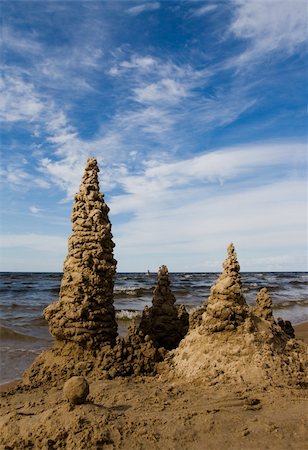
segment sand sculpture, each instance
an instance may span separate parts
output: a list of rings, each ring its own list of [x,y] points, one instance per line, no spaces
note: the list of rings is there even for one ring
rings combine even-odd
[[[257,295],[255,307],[254,306],[253,311],[254,315],[261,318],[269,321],[273,321],[274,320],[272,312],[272,301],[270,296],[269,295],[267,288],[262,288]]]
[[[284,325],[280,326],[274,321],[272,314],[272,303],[266,288],[260,291],[254,308],[249,308],[242,293],[239,265],[233,244],[228,247],[228,255],[223,265],[223,272],[212,288],[207,304],[195,316],[191,322],[188,335],[189,317],[184,305],[176,306],[170,283],[167,266],[160,267],[152,306],[145,309],[139,327],[132,326],[125,338],[118,336],[113,303],[113,291],[116,262],[113,256],[113,244],[108,209],[103,196],[99,191],[97,161],[91,157],[87,164],[79,192],[76,196],[72,215],[73,233],[69,240],[69,252],[65,261],[59,301],[46,308],[45,315],[56,341],[52,348],[42,353],[25,373],[23,379],[24,385],[36,386],[45,383],[59,384],[73,376],[85,377],[89,380],[114,378],[120,376],[133,376],[163,373],[166,366],[166,373],[182,377],[200,377],[211,382],[228,381],[260,383],[267,378],[279,377],[297,383],[302,382],[303,376],[304,353],[300,343],[290,337]]]
[[[163,360],[165,353],[163,348],[159,348],[154,343],[150,336],[144,334],[134,323],[129,327],[127,336],[125,338],[121,337],[117,337],[115,347],[112,349],[110,361],[108,368],[108,377],[113,378],[117,376],[146,375],[152,375],[156,374],[157,364]]]
[[[61,285],[59,301],[48,306],[45,310],[44,315],[49,324],[51,334],[58,340],[75,342],[81,345],[91,347],[98,346],[104,343],[114,344],[117,333],[117,326],[113,302],[114,277],[116,268],[116,261],[113,256],[114,244],[112,240],[111,225],[108,216],[109,209],[104,200],[103,194],[99,192],[98,174],[99,170],[96,159],[90,158],[87,162],[79,193],[76,194],[72,214],[73,233],[69,239],[68,255],[64,263],[64,272]]]
[[[159,268],[157,285],[155,289],[151,308],[145,307],[139,327],[145,334],[151,337],[158,347],[163,347],[169,350],[177,347],[179,343],[187,333],[189,324],[189,316],[183,304],[176,307],[175,302],[176,300],[171,290],[168,269],[165,265],[164,265]]]
[[[294,329],[290,321],[279,318],[277,319],[277,323],[274,319],[272,309],[273,307],[271,298],[268,292],[267,288],[262,288],[257,295],[255,307],[253,309],[253,315],[257,317],[265,320],[269,322],[272,322],[272,326],[276,327],[278,325],[281,329],[287,336],[291,338],[295,338],[295,334]]]
[[[305,372],[308,363],[304,348],[304,344],[292,338],[290,334],[274,320],[272,312],[272,302],[266,289],[261,289],[257,297],[256,304],[253,308],[249,308],[242,293],[239,266],[233,244],[228,246],[228,256],[223,265],[224,270],[212,288],[205,311],[202,316],[202,321],[199,316],[188,333],[171,355],[167,356],[167,361],[174,376],[195,379],[199,378],[212,384],[223,383],[239,383],[247,386],[276,384],[305,385]]]
[[[227,248],[228,256],[223,265],[224,270],[212,288],[208,301],[206,311],[203,316],[204,324],[209,330],[214,331],[232,330],[242,323],[243,323],[247,315],[248,307],[242,293],[242,287],[240,275],[240,266],[237,260],[237,256],[232,242]]]
[[[111,225],[108,216],[109,209],[104,200],[104,196],[99,191],[98,175],[99,169],[95,158],[90,158],[87,162],[79,193],[76,195],[72,215],[73,233],[69,239],[69,252],[64,264],[64,272],[58,301],[48,306],[43,313],[49,324],[51,334],[57,339],[51,349],[42,353],[25,373],[22,381],[28,385],[37,385],[48,382],[56,383],[60,380],[65,380],[73,376],[82,376],[103,378],[147,374],[155,374],[157,363],[163,360],[164,350],[158,348],[151,338],[135,326],[131,327],[126,338],[117,336],[117,326],[113,301],[114,277],[117,263],[113,257],[114,244],[112,240]],[[178,321],[183,320],[184,311],[180,308]]]

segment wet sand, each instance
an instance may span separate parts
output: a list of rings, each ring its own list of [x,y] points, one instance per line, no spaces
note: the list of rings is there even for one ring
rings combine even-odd
[[[301,339],[305,342],[308,343],[308,322],[306,322],[294,326],[294,327],[296,338]]]

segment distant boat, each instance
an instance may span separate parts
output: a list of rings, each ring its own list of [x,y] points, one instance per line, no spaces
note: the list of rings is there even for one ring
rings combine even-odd
[[[146,274],[148,276],[151,274],[149,269]]]

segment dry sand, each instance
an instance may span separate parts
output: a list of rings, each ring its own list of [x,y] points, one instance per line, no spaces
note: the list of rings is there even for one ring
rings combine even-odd
[[[188,381],[170,378],[166,374],[153,377],[141,377],[121,379],[90,381],[90,396],[85,404],[72,407],[63,397],[61,384],[55,387],[45,386],[30,390],[16,389],[16,382],[2,387],[5,391],[1,393],[0,449],[72,449],[76,450],[109,449],[160,449],[188,449],[217,449],[278,450],[291,449],[298,450],[305,449],[308,437],[307,424],[308,415],[307,390],[300,388],[258,385],[252,388],[246,385],[224,384],[209,385],[200,380]],[[295,327],[297,337],[307,338],[307,323]]]
[[[291,449],[298,450],[306,448],[308,435],[305,426],[307,400],[302,390],[271,389],[266,391],[260,390],[249,391],[244,389],[225,386],[207,387],[201,384],[181,383],[168,383],[156,378],[148,378],[134,380],[122,379],[95,382],[91,384],[89,402],[72,408],[63,398],[61,389],[54,388],[50,390],[39,389],[28,392],[16,393],[3,399],[3,405],[1,409],[2,438],[5,449],[60,449],[167,449],[228,449]]]

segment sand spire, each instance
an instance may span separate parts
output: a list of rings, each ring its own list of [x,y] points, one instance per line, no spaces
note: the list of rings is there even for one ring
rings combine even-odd
[[[274,320],[272,310],[272,301],[267,289],[268,288],[262,288],[258,293],[257,295],[255,307],[253,309],[253,314],[258,317],[269,321],[273,321]]]
[[[237,256],[232,242],[227,248],[228,256],[223,264],[223,272],[211,289],[206,311],[203,316],[203,324],[211,331],[233,330],[244,321],[247,315],[248,307],[242,293],[242,287],[240,275],[240,266],[237,260]]]
[[[139,327],[144,333],[150,336],[159,347],[163,347],[169,350],[176,347],[188,331],[189,317],[184,305],[175,306],[176,299],[171,290],[168,270],[167,266],[164,265],[159,268],[158,275],[157,285],[154,290],[154,294],[152,302],[152,307],[144,309],[143,315]]]
[[[114,277],[116,269],[116,261],[113,256],[114,244],[112,240],[111,225],[108,216],[109,209],[104,200],[104,196],[99,191],[98,173],[99,169],[95,158],[89,158],[87,162],[79,193],[76,194],[71,218],[73,231],[69,240],[68,255],[64,263],[64,272],[61,285],[59,301],[48,306],[45,310],[44,315],[49,324],[51,334],[59,340],[76,342],[89,347],[94,347],[102,343],[109,343],[113,344],[117,335],[117,327],[113,302]]]

